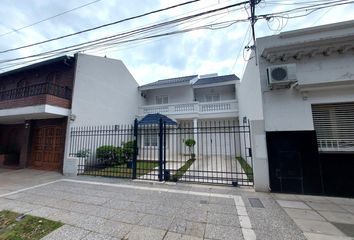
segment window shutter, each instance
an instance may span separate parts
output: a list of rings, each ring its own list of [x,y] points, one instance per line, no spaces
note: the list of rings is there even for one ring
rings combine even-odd
[[[314,126],[317,136],[319,151],[326,152],[354,152],[354,103],[342,103],[338,104],[320,104],[312,105],[312,111]]]

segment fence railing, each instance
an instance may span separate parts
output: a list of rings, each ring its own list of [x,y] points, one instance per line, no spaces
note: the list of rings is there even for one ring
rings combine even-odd
[[[144,114],[159,113],[172,114],[195,113],[219,113],[237,111],[238,109],[238,104],[237,100],[227,100],[229,101],[209,102],[200,102],[180,103],[168,104],[154,105],[150,105],[144,106],[140,108],[140,114],[146,115]]]
[[[36,96],[46,94],[53,95],[62,98],[70,100],[71,99],[72,91],[70,88],[57,85],[49,83],[39,83],[41,84],[36,84],[24,87],[8,90],[0,92],[0,101],[19,99],[32,96]]]
[[[79,158],[78,173],[84,175],[129,178],[162,181],[181,181],[226,184],[235,184],[253,186],[253,177],[250,135],[250,125],[241,126],[235,121],[204,121],[195,126],[192,121],[168,125],[161,121],[157,124],[139,124],[137,120],[132,125],[120,125],[85,127],[72,127],[70,135],[70,141],[69,156]]]

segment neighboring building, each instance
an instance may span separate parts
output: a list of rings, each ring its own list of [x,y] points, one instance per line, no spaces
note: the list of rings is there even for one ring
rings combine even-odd
[[[240,108],[240,119],[248,118],[251,122],[253,133],[255,180],[256,189],[265,190],[269,189],[275,192],[293,192],[297,193],[354,196],[354,54],[354,21],[340,23],[280,33],[276,35],[257,39],[257,55],[248,62],[239,90]]]
[[[143,98],[142,104],[139,108],[139,116],[143,117],[147,114],[154,113],[161,113],[180,122],[188,122],[195,127],[205,120],[212,120],[227,119],[238,120],[238,103],[236,94],[236,90],[239,78],[234,75],[219,76],[215,74],[201,76],[195,75],[161,80],[138,87]]]
[[[122,61],[80,54],[76,54],[75,57],[64,56],[0,74],[0,164],[18,168],[27,167],[46,170],[62,171],[65,145],[69,138],[69,130],[71,126],[111,124],[124,124],[131,123],[137,115],[137,109],[139,98],[138,85]]]

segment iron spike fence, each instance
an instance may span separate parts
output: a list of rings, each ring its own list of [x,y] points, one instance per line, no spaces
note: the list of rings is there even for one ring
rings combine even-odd
[[[211,121],[200,121],[196,127],[192,122],[185,121],[175,125],[169,125],[162,122],[156,124],[140,125],[136,119],[133,125],[124,125],[81,127],[75,127],[71,129],[70,156],[79,158],[79,166],[78,173],[84,175],[127,178],[163,181],[182,181],[204,183],[242,185],[253,186],[253,167],[249,125],[238,125],[236,121],[227,120]]]

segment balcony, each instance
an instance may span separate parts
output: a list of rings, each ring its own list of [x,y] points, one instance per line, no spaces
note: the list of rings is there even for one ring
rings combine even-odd
[[[13,89],[0,92],[0,109],[16,108],[37,105],[42,105],[46,104],[66,108],[70,108],[71,102],[71,96],[72,92],[70,88],[48,83],[41,83],[19,88]]]
[[[190,114],[199,114],[232,113],[236,113],[238,110],[238,104],[237,100],[227,100],[229,101],[209,102],[201,102],[179,103],[170,104],[152,105],[148,105],[140,107],[139,114],[144,115],[154,113],[159,113],[167,115]]]

